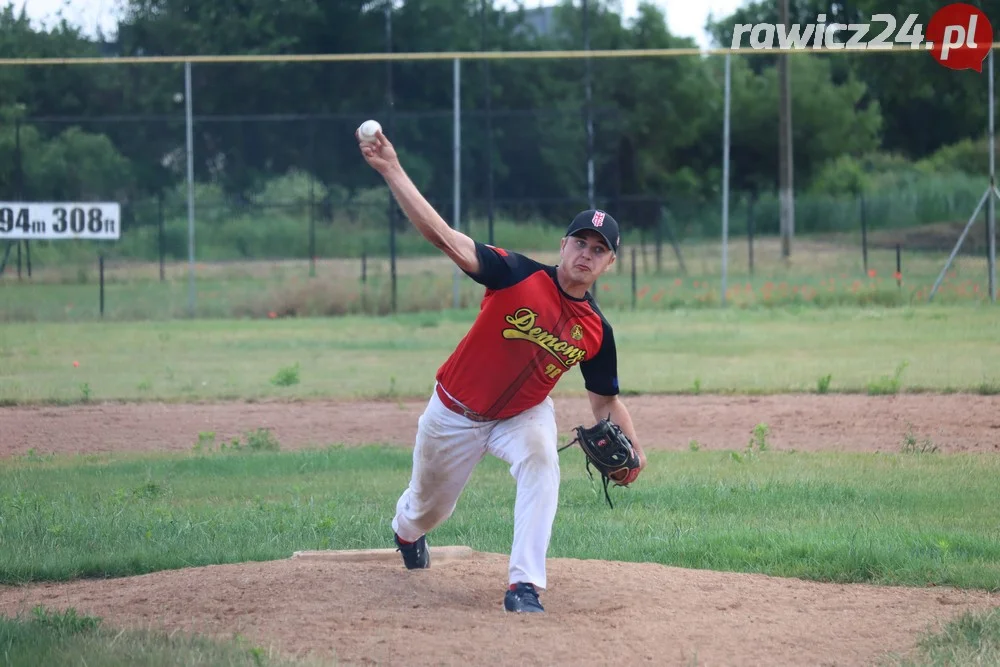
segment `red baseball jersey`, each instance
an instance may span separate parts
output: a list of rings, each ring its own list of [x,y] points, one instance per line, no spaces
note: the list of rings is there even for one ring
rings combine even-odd
[[[481,271],[468,276],[486,287],[479,314],[469,331],[436,374],[436,379],[447,393],[469,409],[490,418],[501,419],[515,415],[542,402],[566,372],[579,365],[587,390],[602,395],[619,394],[616,350],[612,328],[588,292],[584,298],[572,297],[563,291],[556,278],[556,267],[540,263],[523,255],[476,242]]]

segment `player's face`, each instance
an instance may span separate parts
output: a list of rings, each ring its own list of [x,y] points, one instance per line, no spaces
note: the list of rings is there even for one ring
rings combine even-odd
[[[584,231],[579,234],[564,238],[562,242],[560,263],[566,273],[574,282],[585,283],[591,283],[599,277],[614,261],[614,253],[610,250],[601,236],[594,231]]]

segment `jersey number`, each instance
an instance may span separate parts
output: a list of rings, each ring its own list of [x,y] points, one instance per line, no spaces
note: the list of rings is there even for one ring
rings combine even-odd
[[[553,364],[548,364],[545,369],[544,373],[550,378],[555,379],[561,374],[562,370]]]

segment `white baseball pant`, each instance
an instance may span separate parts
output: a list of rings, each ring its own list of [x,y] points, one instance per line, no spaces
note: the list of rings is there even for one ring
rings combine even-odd
[[[419,420],[415,442],[411,480],[398,501],[392,527],[400,538],[410,542],[415,541],[451,516],[459,498],[478,462],[488,453],[508,463],[516,485],[513,539],[509,563],[509,584],[521,582],[532,583],[539,588],[546,588],[546,557],[558,502],[560,472],[557,448],[557,429],[553,402],[550,398],[518,415],[503,420],[478,422],[449,410],[434,392]]]

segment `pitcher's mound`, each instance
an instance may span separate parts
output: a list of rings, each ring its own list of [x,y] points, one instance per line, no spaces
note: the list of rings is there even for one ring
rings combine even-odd
[[[642,564],[556,558],[548,561],[548,588],[540,595],[546,614],[505,614],[502,602],[508,579],[508,557],[451,547],[433,552],[431,569],[407,571],[393,549],[355,552],[353,559],[299,556],[277,561],[191,568],[128,578],[0,588],[0,614],[28,613],[35,604],[100,616],[107,626],[152,627],[231,638],[237,633],[259,646],[302,657],[311,655],[331,665],[568,665],[769,665],[872,665],[886,652],[903,653],[911,649],[921,632],[934,629],[967,609],[984,609],[1000,603],[990,594],[941,588],[913,588],[823,584],[789,579]]]
[[[293,558],[298,559],[350,562],[379,561],[388,561],[399,562],[401,557],[397,550],[389,549],[345,550],[332,550],[298,551],[293,554]],[[475,552],[468,546],[430,546],[428,550],[432,566],[441,563],[471,557]]]

